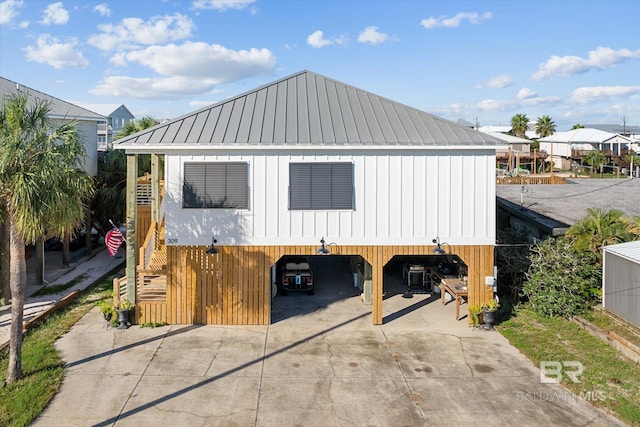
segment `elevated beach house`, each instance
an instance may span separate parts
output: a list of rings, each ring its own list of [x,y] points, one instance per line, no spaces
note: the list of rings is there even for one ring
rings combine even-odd
[[[127,273],[119,285],[136,304],[136,322],[166,322],[172,324],[269,324],[277,263],[287,255],[332,256],[339,255],[357,258],[371,289],[372,323],[382,324],[384,266],[399,257],[453,256],[468,280],[469,304],[478,304],[493,297],[494,254],[496,219],[495,176],[495,152],[501,141],[496,138],[312,72],[303,71],[114,142],[114,148],[126,151],[128,162]],[[136,200],[138,154],[152,154],[150,220],[143,220]],[[159,165],[160,155],[164,155],[164,171]]]

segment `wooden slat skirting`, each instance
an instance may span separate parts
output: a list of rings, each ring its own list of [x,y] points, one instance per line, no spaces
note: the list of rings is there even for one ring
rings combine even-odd
[[[270,269],[283,255],[316,255],[317,246],[220,246],[218,255],[205,254],[206,247],[168,246],[167,251],[167,271],[166,302],[140,302],[137,306],[138,310],[137,317],[141,322],[165,322],[169,324],[216,324],[239,325],[265,325],[270,323],[271,303],[271,288]],[[343,255],[359,255],[372,265],[373,294],[372,319],[373,324],[382,324],[382,304],[383,268],[395,255],[432,255],[433,244],[412,246],[331,246],[332,254]],[[477,305],[493,296],[491,286],[485,286],[485,276],[493,276],[494,246],[452,246],[450,252],[459,256],[467,264],[469,281],[469,305]]]

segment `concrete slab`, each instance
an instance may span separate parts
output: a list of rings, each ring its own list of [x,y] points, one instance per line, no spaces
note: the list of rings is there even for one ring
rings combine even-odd
[[[168,326],[152,329],[134,326],[124,331],[105,328],[98,309],[93,310],[57,343],[68,368],[64,386],[34,425],[149,425],[160,426],[193,425],[317,426],[388,425],[465,425],[481,421],[502,425],[576,426],[581,425],[624,425],[556,384],[540,384],[538,370],[498,333],[472,329],[463,321],[454,321],[455,306],[432,300],[419,308],[382,326],[372,326],[368,318],[357,328],[351,327],[360,320],[359,307],[348,322],[342,316],[330,317],[332,306],[341,314],[361,303],[356,296],[334,302],[322,310],[304,315],[303,327],[299,326],[301,318],[293,316],[267,327],[192,326]],[[403,303],[409,306],[415,302],[398,295],[387,305],[401,309]]]

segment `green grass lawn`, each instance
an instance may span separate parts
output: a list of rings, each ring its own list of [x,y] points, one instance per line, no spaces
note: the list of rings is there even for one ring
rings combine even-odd
[[[22,365],[24,378],[16,383],[0,388],[0,426],[27,426],[41,413],[58,390],[62,382],[64,375],[63,363],[54,347],[54,342],[65,333],[82,317],[103,299],[111,298],[112,284],[112,277],[107,277],[85,292],[80,298],[70,305],[46,319],[43,323],[28,331],[24,336],[22,351]],[[8,365],[8,352],[6,348],[0,355],[0,371],[5,377]]]
[[[562,318],[547,318],[537,315],[529,308],[524,307],[514,311],[513,316],[496,327],[510,342],[532,361],[533,365],[540,366],[540,361],[576,361],[582,363],[584,370],[579,379],[582,383],[575,383],[566,376],[563,377],[562,384],[579,396],[586,396],[590,393],[597,399],[590,399],[591,403],[610,412],[623,421],[631,425],[640,426],[640,365],[622,357],[617,351],[573,322]]]

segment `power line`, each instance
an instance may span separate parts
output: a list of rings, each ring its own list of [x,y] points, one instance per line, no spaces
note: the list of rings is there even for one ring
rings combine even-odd
[[[541,197],[529,196],[529,198],[541,200],[556,199],[561,199],[580,196],[593,193],[611,188],[615,186],[620,185],[633,180],[630,179],[625,179],[625,180],[608,186],[583,192],[584,193],[579,193],[559,196],[547,197]]]

